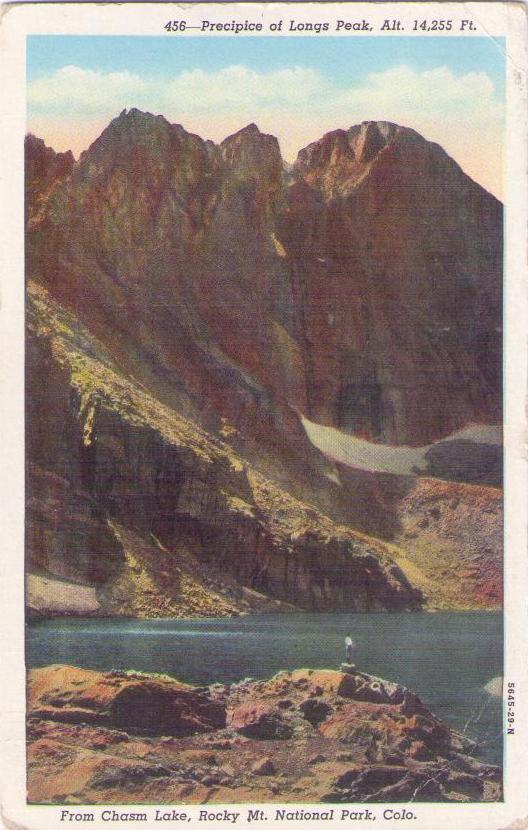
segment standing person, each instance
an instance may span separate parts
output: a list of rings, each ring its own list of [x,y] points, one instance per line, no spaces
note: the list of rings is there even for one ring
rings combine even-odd
[[[345,638],[346,652],[346,662],[352,665],[352,657],[354,648],[354,644],[352,639],[349,635]]]

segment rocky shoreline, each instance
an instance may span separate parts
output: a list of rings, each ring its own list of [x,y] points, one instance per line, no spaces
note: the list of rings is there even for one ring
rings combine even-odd
[[[477,745],[439,720],[411,690],[343,664],[339,671],[301,668],[291,672],[284,671],[267,680],[245,680],[231,685],[191,686],[166,676],[127,672],[99,672],[59,665],[36,669],[28,673],[28,798],[31,803],[98,804],[137,803],[317,803],[441,801],[475,802],[501,799],[502,770],[476,759]]]

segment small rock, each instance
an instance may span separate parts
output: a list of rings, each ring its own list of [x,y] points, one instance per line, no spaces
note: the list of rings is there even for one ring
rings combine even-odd
[[[386,755],[384,759],[385,763],[391,765],[396,765],[401,766],[404,762],[404,758],[403,754],[396,752],[392,752]]]
[[[206,776],[202,779],[201,783],[206,786],[212,786],[217,785],[219,784],[221,779],[217,776]]]
[[[412,758],[418,761],[428,761],[433,760],[434,756],[431,752],[426,746],[423,741],[417,740],[412,742],[410,747],[408,751],[408,755]]]
[[[314,726],[323,722],[333,710],[331,706],[323,701],[312,698],[308,698],[301,703],[299,707],[302,712],[305,719]]]
[[[308,759],[308,764],[310,765],[314,765],[325,761],[326,760],[326,756],[322,754],[317,754]]]
[[[451,789],[477,800],[481,798],[483,793],[483,783],[477,777],[463,773],[453,773],[455,774],[450,774],[447,780],[447,786]]]
[[[275,767],[273,763],[269,757],[265,757],[267,758],[260,759],[252,765],[251,772],[255,775],[265,776],[269,775],[273,775],[276,771]]]

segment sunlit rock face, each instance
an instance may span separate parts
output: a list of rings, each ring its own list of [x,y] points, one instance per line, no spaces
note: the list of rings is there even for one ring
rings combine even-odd
[[[76,163],[70,154],[56,154],[34,137],[27,137],[27,276],[67,313],[77,352],[91,364],[84,387],[79,366],[74,385],[55,344],[41,341],[69,340],[59,329],[46,330],[44,305],[35,304],[41,318],[38,343],[28,366],[30,399],[48,364],[58,396],[41,394],[32,411],[29,404],[30,459],[38,468],[34,493],[53,480],[58,503],[48,501],[40,510],[36,536],[74,503],[73,519],[90,528],[93,551],[108,539],[104,510],[171,545],[176,502],[191,486],[197,460],[186,458],[184,475],[155,438],[122,426],[122,381],[222,443],[288,495],[343,525],[389,538],[400,531],[399,490],[408,486],[378,476],[388,469],[385,462],[358,475],[331,453],[321,452],[302,427],[302,419],[378,445],[427,447],[471,424],[498,424],[501,416],[502,205],[468,177],[441,148],[401,125],[366,121],[347,130],[335,130],[300,152],[297,161],[287,169],[282,160],[276,137],[261,133],[253,123],[215,146],[162,117],[132,109],[121,112]],[[311,607],[333,602],[323,574],[313,577],[323,547],[318,526],[308,556],[291,570],[260,542],[256,562],[268,562],[266,580],[254,574],[236,551],[246,549],[249,520],[242,511],[223,520],[223,528],[200,537],[206,539],[207,557],[219,550],[238,578],[278,598]],[[492,473],[481,474],[478,453],[462,466],[437,445],[421,473],[496,484],[497,458],[481,453]],[[84,546],[77,557],[84,578],[107,579],[122,567],[124,553],[112,542],[110,560],[94,560]],[[119,479],[136,452],[137,480],[147,495],[134,501],[134,485],[130,484],[128,513]],[[52,561],[58,575],[69,576],[67,563],[61,571],[61,552],[75,535],[74,525],[56,541]],[[61,416],[67,433],[66,450],[45,451]],[[195,476],[213,493],[226,489],[199,469]],[[303,573],[309,558],[312,576],[294,577],[295,587],[287,587],[281,573]],[[234,494],[252,504],[239,475]],[[407,586],[399,593],[412,608],[419,603]],[[85,441],[91,417],[101,440]],[[394,607],[393,600],[375,598],[381,607]],[[49,473],[72,481],[72,491]],[[331,555],[334,564],[342,553],[338,543]],[[132,466],[121,481],[134,481]],[[156,450],[147,455],[133,443]],[[187,522],[185,534],[199,532]]]
[[[150,395],[143,385],[120,372],[106,348],[42,289],[33,285],[28,288],[28,328],[27,375],[33,393],[28,404],[27,439],[26,538],[28,561],[28,605],[38,615],[90,613],[147,617],[238,614],[253,611],[346,610],[350,611],[417,610],[423,606],[422,592],[414,588],[392,556],[390,546],[341,525],[311,505],[300,500],[220,440]],[[58,580],[64,580],[68,602],[57,603]],[[95,587],[95,596],[79,590],[76,604],[74,584]]]

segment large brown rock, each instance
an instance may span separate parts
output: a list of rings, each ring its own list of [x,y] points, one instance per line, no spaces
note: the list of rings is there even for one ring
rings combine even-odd
[[[266,740],[275,739],[286,739],[292,736],[292,728],[285,718],[283,712],[274,705],[269,705],[264,702],[250,702],[237,707],[230,712],[228,718],[228,726],[241,734],[251,738]]]
[[[225,725],[225,707],[206,694],[176,681],[115,673],[104,674],[65,666],[57,666],[32,670],[29,686],[28,701],[28,713],[31,717],[75,723],[102,724],[111,728],[157,735],[186,735],[218,729]]]

